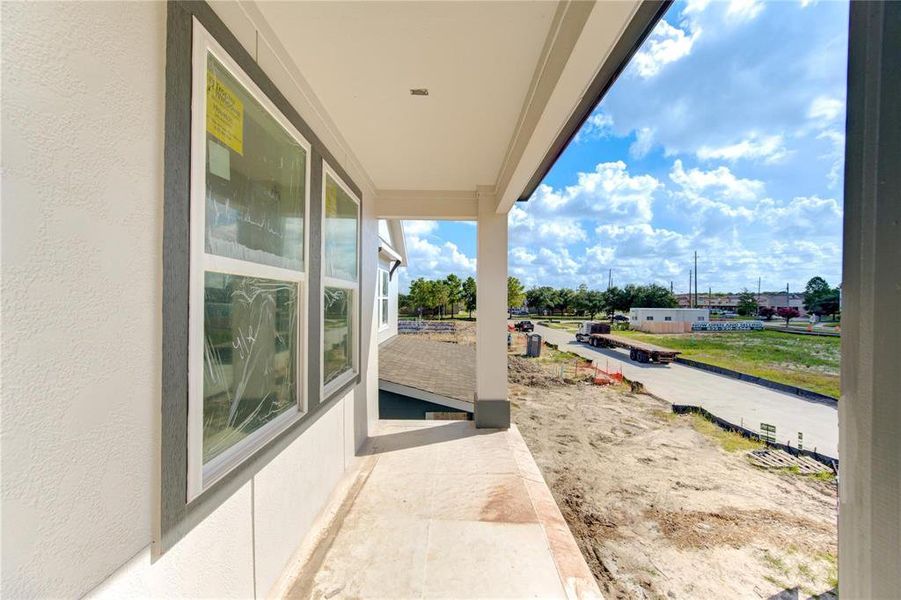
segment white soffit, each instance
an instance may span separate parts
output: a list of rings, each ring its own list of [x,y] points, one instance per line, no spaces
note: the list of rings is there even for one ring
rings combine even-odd
[[[557,2],[510,1],[506,2],[338,2],[259,2],[255,4],[322,103],[377,188],[400,190],[474,190],[476,186],[496,183],[557,9]],[[428,88],[428,97],[411,95],[410,88]]]

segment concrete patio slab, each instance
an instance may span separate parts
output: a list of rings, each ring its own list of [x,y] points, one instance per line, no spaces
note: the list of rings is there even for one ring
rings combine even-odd
[[[515,426],[507,430],[476,429],[472,421],[379,421],[378,432],[366,445],[358,481],[319,538],[318,546],[286,579],[287,598],[601,598],[600,591],[529,451]]]

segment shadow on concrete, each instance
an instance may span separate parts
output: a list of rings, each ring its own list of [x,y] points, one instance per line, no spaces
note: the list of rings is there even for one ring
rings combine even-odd
[[[408,430],[374,436],[370,438],[360,454],[364,456],[369,455],[374,455],[434,444],[471,437],[496,433],[502,430],[492,429],[477,429],[472,421],[453,421],[445,424],[422,428],[412,428]]]

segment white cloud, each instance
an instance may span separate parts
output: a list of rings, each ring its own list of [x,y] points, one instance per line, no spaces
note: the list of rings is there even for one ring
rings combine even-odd
[[[587,236],[585,231],[576,221],[572,220],[556,219],[558,220],[543,220],[538,226],[537,231],[541,239],[545,244],[549,241],[558,240],[567,243],[571,243],[585,240]]]
[[[656,76],[665,65],[676,61],[690,54],[693,45],[701,32],[700,28],[695,29],[688,33],[682,29],[672,26],[665,20],[661,20],[654,29],[639,51],[635,55],[632,62],[633,67],[640,77],[647,79]]]
[[[636,140],[630,145],[629,154],[634,158],[642,158],[647,155],[653,146],[654,142],[654,130],[649,127],[643,127],[636,132]]]
[[[808,112],[808,117],[813,120],[817,121],[821,126],[827,126],[844,114],[845,104],[841,99],[825,96],[817,96],[811,103]]]
[[[577,173],[577,184],[558,189],[545,184],[541,185],[528,203],[528,212],[517,206],[512,208],[507,221],[512,232],[539,232],[546,235],[561,237],[562,241],[567,241],[564,237],[574,235],[581,240],[582,235],[572,226],[573,221],[590,215],[597,218],[606,217],[633,222],[644,222],[651,219],[654,196],[661,184],[657,179],[649,175],[632,176],[623,161],[597,164],[594,171]],[[550,219],[554,219],[557,224],[567,223],[565,230],[562,225],[541,230],[541,225]]]
[[[511,264],[524,265],[528,265],[533,264],[537,257],[527,249],[523,247],[518,246],[510,249],[509,259]]]
[[[737,143],[715,147],[704,145],[699,148],[696,153],[701,160],[721,159],[734,162],[740,159],[761,160],[765,163],[769,164],[781,161],[787,157],[789,153],[784,146],[783,136],[779,135],[761,136],[752,133],[748,138],[744,139]]]
[[[577,133],[574,139],[575,144],[590,139],[597,139],[604,138],[610,135],[614,124],[611,116],[603,111],[599,111],[591,115],[586,121]]]
[[[418,220],[414,221],[403,221],[403,227],[405,234],[417,236],[427,235],[434,232],[438,227],[438,222],[433,220]]]
[[[628,221],[649,221],[652,217],[653,195],[660,186],[660,182],[651,175],[630,176],[624,161],[606,163],[599,163],[592,173],[578,173],[578,185],[566,188],[567,194],[582,200],[581,206],[600,215],[610,215]]]
[[[819,156],[819,158],[831,160],[831,167],[827,174],[828,186],[831,190],[837,188],[843,177],[844,160],[845,140],[844,132],[836,130],[826,130],[817,135],[817,139],[821,139],[828,140],[831,144],[831,150]]]
[[[728,202],[748,202],[758,199],[764,191],[764,183],[758,180],[737,178],[728,167],[722,166],[712,170],[704,171],[697,168],[685,170],[681,159],[677,159],[674,163],[670,175],[670,179],[681,187],[683,192],[687,197],[695,199],[710,195]]]
[[[749,21],[755,19],[764,8],[764,4],[759,0],[731,0],[728,4],[726,11],[726,16],[728,20],[737,23]]]
[[[401,270],[401,280],[404,288],[412,279],[420,277],[432,279],[442,278],[453,272],[462,277],[476,274],[476,258],[467,256],[454,242],[440,240],[437,235],[439,225],[434,221],[406,221],[404,224],[408,263],[407,267]]]

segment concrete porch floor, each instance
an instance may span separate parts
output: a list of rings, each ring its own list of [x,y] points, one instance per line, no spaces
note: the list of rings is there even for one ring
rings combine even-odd
[[[328,525],[320,531],[316,542],[301,563],[295,565],[284,586],[288,598],[601,598],[600,591],[532,456],[515,426],[508,430],[476,429],[471,421],[380,421],[377,434],[369,440],[357,477]]]

